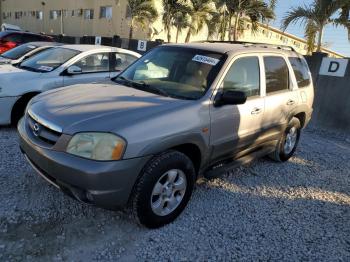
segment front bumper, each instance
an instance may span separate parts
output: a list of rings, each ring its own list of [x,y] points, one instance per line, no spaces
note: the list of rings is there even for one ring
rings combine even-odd
[[[26,125],[24,118],[19,123],[18,128],[20,139],[20,147],[29,162],[34,168],[43,178],[69,195],[83,202],[97,205],[103,207],[110,208],[121,207],[126,205],[138,176],[144,166],[152,156],[119,161],[102,162],[85,159],[74,156],[67,153],[36,145],[34,136]]]
[[[14,105],[18,100],[21,97],[0,97],[0,125],[7,125],[11,124],[11,113]]]

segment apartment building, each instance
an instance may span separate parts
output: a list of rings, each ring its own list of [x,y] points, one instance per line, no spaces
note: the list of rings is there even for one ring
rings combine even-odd
[[[7,23],[19,26],[25,30],[36,32],[43,32],[49,34],[63,34],[73,36],[81,36],[85,35],[100,36],[109,36],[118,35],[123,38],[127,38],[129,34],[130,16],[127,5],[127,0],[24,0],[0,0],[0,10],[1,18],[0,23]],[[293,46],[299,52],[303,54],[307,54],[307,46],[305,40],[283,32],[275,28],[261,25],[256,35],[251,33],[251,25],[246,23],[244,30],[240,35],[239,40],[253,42],[260,42]],[[151,25],[146,29],[136,29],[133,36],[138,39],[150,39],[148,40],[162,39],[166,41],[166,34],[163,27],[161,18]],[[207,40],[208,33],[205,27],[201,32],[191,37],[191,41]],[[342,55],[327,49],[323,49],[333,57],[342,57]],[[162,12],[161,0],[154,0],[160,15]],[[185,41],[187,31],[183,30],[179,37],[179,42]],[[172,41],[175,41],[176,29],[170,34],[173,36]]]

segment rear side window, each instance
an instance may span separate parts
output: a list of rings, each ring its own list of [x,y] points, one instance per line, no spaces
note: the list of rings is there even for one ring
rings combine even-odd
[[[224,90],[241,91],[246,93],[247,97],[258,96],[260,93],[260,74],[259,59],[256,57],[246,57],[237,59],[231,67],[224,80],[224,87],[223,85]]]
[[[298,87],[301,88],[309,86],[311,82],[309,71],[308,67],[306,63],[303,59],[295,57],[290,57],[289,60],[293,68],[294,73],[297,81]]]
[[[289,89],[289,70],[285,60],[281,57],[271,56],[266,56],[268,57],[264,57],[265,70],[266,76],[266,93],[269,94],[282,91],[285,91]]]

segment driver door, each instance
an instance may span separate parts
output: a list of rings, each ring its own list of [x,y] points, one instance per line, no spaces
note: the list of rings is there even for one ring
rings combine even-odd
[[[98,53],[90,55],[83,58],[77,62],[73,65],[81,69],[81,71],[74,74],[66,74],[64,77],[64,86],[67,86],[77,84],[86,83],[101,82],[106,81],[110,79],[110,53]]]
[[[260,132],[265,108],[262,90],[263,82],[260,67],[260,60],[258,56],[250,55],[248,56],[244,55],[235,59],[229,68],[220,86],[219,92],[223,92],[227,90],[242,91],[246,93],[247,97],[246,103],[242,105],[227,105],[215,107],[213,104],[211,110],[211,143],[213,150],[212,160],[217,160],[222,158],[234,156],[237,153],[247,148],[257,140]]]

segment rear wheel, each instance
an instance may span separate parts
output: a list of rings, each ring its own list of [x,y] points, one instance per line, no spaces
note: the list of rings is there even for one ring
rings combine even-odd
[[[300,137],[301,131],[301,126],[300,122],[297,118],[293,118],[289,123],[286,129],[278,143],[276,147],[276,150],[269,156],[274,160],[280,162],[284,162],[289,160],[294,154],[298,145]]]
[[[131,202],[133,215],[139,223],[149,228],[158,228],[175,220],[185,208],[192,195],[195,179],[195,170],[191,161],[186,155],[176,151],[169,151],[152,159],[145,167],[135,187]]]

